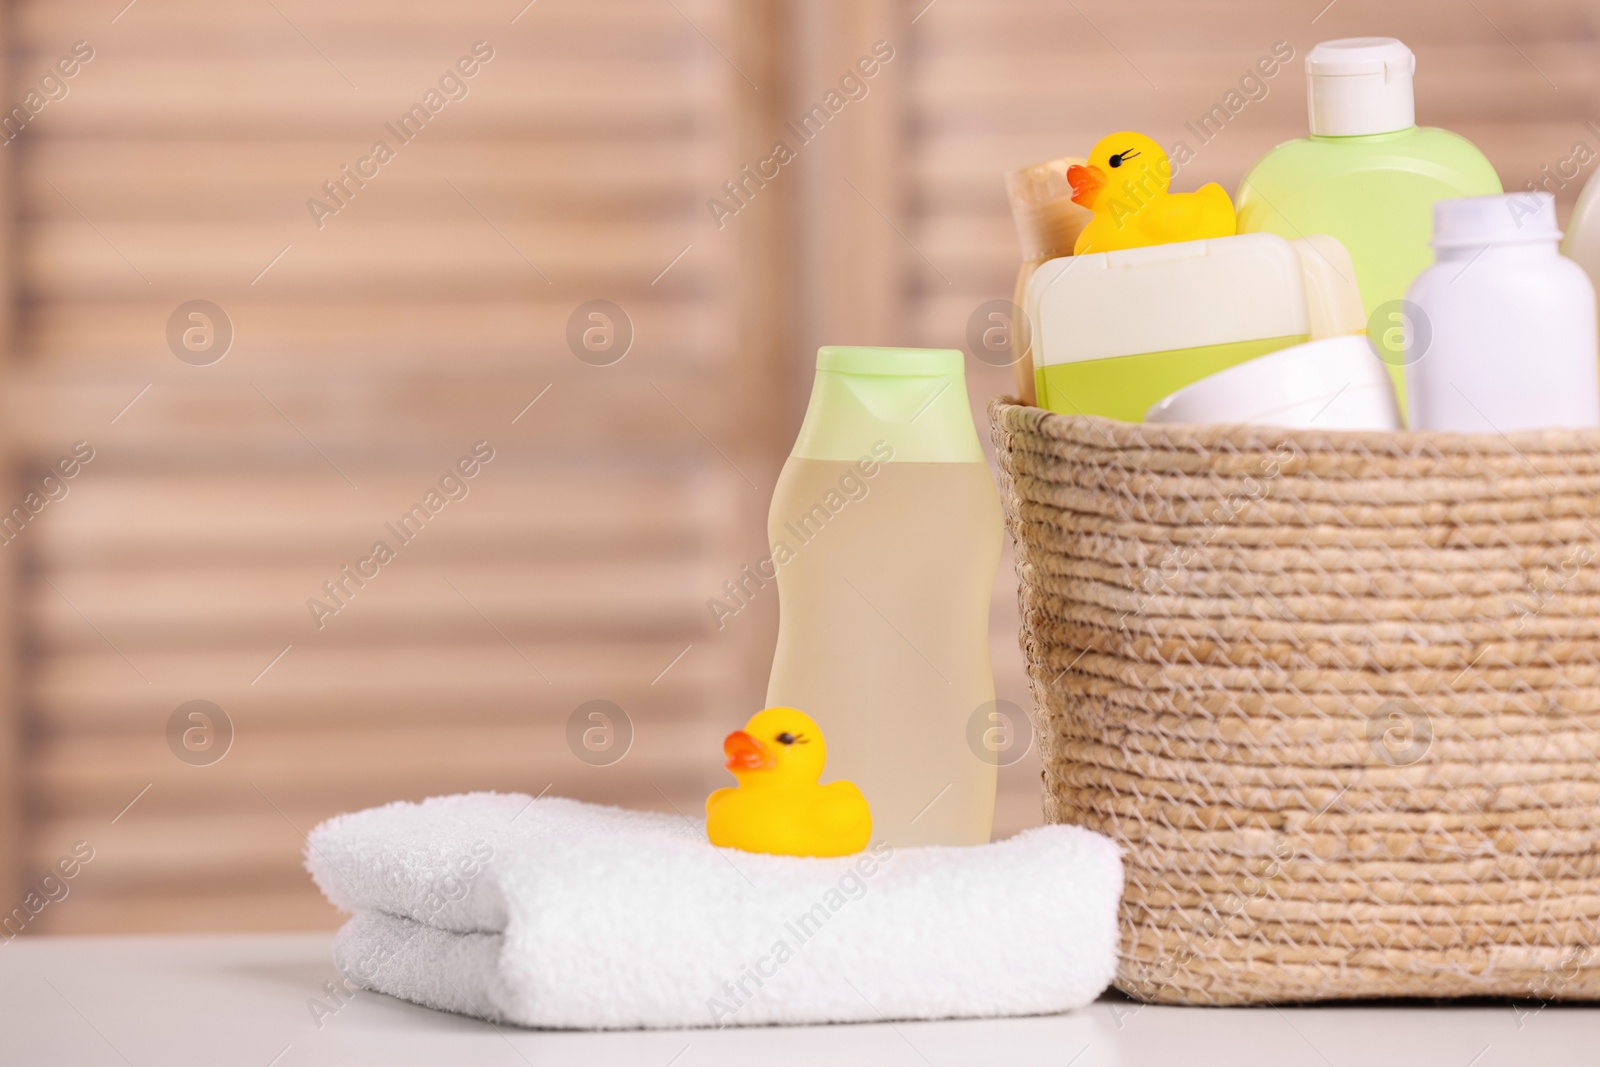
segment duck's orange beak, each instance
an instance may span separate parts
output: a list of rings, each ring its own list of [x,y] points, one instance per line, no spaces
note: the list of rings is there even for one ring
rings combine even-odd
[[[1106,182],[1105,174],[1097,167],[1073,164],[1068,167],[1067,177],[1073,192],[1071,199],[1074,203],[1092,210],[1093,206]]]
[[[726,766],[729,771],[746,771],[766,769],[775,764],[765,745],[743,730],[738,730],[729,734],[724,741],[724,751],[727,758]]]

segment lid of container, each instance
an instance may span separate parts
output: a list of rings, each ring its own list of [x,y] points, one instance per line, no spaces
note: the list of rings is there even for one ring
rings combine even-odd
[[[1401,131],[1415,126],[1413,82],[1416,56],[1399,39],[1384,37],[1359,37],[1322,42],[1313,47],[1306,60],[1309,125],[1312,136],[1359,136]]]
[[[1164,398],[1149,410],[1145,421],[1163,423],[1236,424],[1273,422],[1272,417],[1316,399],[1328,400],[1357,391],[1371,389],[1370,410],[1359,417],[1350,410],[1342,411],[1342,426],[1316,420],[1320,406],[1311,408],[1301,421],[1309,427],[1325,429],[1399,429],[1399,416],[1388,371],[1363,335],[1347,335],[1284,348],[1215,373]]]
[[[947,463],[984,461],[965,387],[964,358],[960,350],[845,346],[820,347],[812,394],[791,455],[797,458],[857,463],[862,461]]]
[[[958,350],[855,346],[824,346],[818,349],[817,370],[860,375],[925,376],[962,375],[964,370],[962,353]]]
[[[1439,249],[1484,245],[1559,241],[1562,235],[1556,220],[1554,196],[1547,192],[1520,192],[1511,194],[1447,199],[1435,202],[1432,247]]]

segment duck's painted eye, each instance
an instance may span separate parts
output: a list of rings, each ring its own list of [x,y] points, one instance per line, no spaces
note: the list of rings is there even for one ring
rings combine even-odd
[[[793,745],[796,740],[795,736],[788,732],[784,732],[777,735],[776,740],[785,745]]]
[[[1113,155],[1109,158],[1108,162],[1111,167],[1116,168],[1120,167],[1126,161],[1140,154],[1137,150],[1127,150]]]

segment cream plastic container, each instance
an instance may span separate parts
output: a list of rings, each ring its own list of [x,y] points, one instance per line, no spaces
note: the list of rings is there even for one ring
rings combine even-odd
[[[1292,241],[1262,233],[1169,244],[1050,260],[1035,272],[1027,288],[1038,404],[1050,410],[1140,421],[1156,402],[1197,380],[1274,351],[1311,340],[1359,332],[1366,326],[1354,269],[1340,242],[1320,234]]]
[[[1362,335],[1349,335],[1289,347],[1224,370],[1172,394],[1150,409],[1145,421],[1159,423],[1237,424],[1344,430],[1396,431],[1403,427],[1390,373]]]
[[[1502,434],[1526,430],[1600,427],[1600,356],[1597,352],[1595,287],[1582,267],[1559,253],[1554,198],[1548,193],[1526,193],[1445,200],[1434,205],[1434,265],[1417,278],[1407,295],[1417,310],[1407,344],[1407,378],[1413,429]]]

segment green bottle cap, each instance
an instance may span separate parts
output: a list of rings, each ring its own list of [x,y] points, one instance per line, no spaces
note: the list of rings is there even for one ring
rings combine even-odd
[[[864,458],[900,462],[984,462],[984,458],[973,421],[965,385],[963,355],[957,350],[836,346],[819,348],[815,381],[804,421],[791,454],[797,458],[854,462]]]

